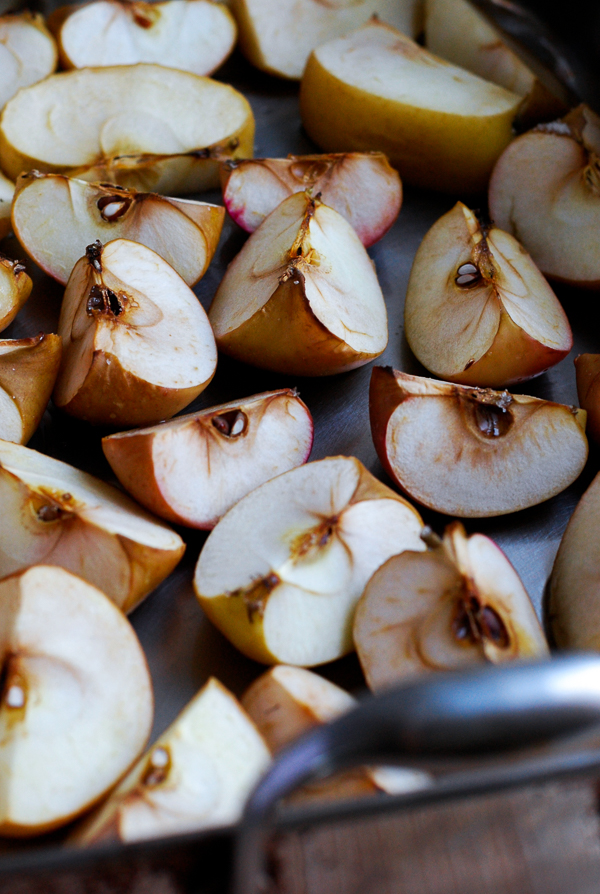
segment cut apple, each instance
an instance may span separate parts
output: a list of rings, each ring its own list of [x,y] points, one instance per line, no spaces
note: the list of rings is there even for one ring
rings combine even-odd
[[[62,346],[60,336],[53,334],[42,334],[33,337],[16,340],[0,340],[0,439],[26,444],[38,426],[51,395],[59,369]]]
[[[354,230],[342,216],[306,193],[296,193],[283,201],[250,238],[230,265],[214,297],[209,314],[219,349],[238,360],[281,373],[311,376],[334,374],[356,368],[379,356],[386,347],[388,335],[385,303],[372,263]]]
[[[421,187],[455,193],[473,193],[485,190],[495,161],[512,139],[512,124],[521,101],[519,96],[436,57],[395,29],[377,21],[372,21],[352,34],[329,41],[314,51],[309,59],[301,84],[300,105],[303,123],[310,137],[326,152],[344,152],[376,149],[385,153],[405,181]]]
[[[6,328],[13,320],[30,295],[33,284],[22,262],[9,259],[0,253],[0,332]]]
[[[153,712],[152,684],[143,652],[130,623],[101,591],[61,568],[39,565],[0,582],[0,731],[0,835],[27,836],[43,833],[64,824],[90,807],[118,781],[142,751],[151,729]]]
[[[371,426],[375,447],[382,463],[394,481],[416,501],[439,512],[461,517],[484,517],[501,515],[541,503],[565,489],[578,477],[586,462],[589,447],[585,435],[585,411],[532,397],[458,385],[409,375],[389,368],[375,367],[372,374],[370,396]]]
[[[211,678],[102,806],[70,837],[73,843],[88,845],[111,840],[132,841],[209,828],[235,823],[240,817],[247,798],[270,762],[270,752],[254,725],[233,695],[215,679]]]
[[[183,554],[186,545],[175,532],[149,515],[118,490],[69,465],[25,447],[0,440],[0,578],[35,564],[59,565],[102,589],[124,612],[130,611],[174,569]]]
[[[358,603],[354,624],[354,639],[359,659],[369,687],[376,691],[431,671],[452,671],[483,663],[498,664],[507,661],[547,657],[548,647],[534,608],[516,572],[502,551],[488,537],[478,534],[467,537],[461,522],[453,522],[446,530],[443,541],[439,540],[425,553],[407,551],[391,558],[374,573]]]
[[[390,556],[406,549],[425,549],[420,537],[422,521],[415,509],[372,476],[355,457],[334,457],[305,465],[272,479],[247,495],[224,516],[207,539],[197,564],[194,582],[195,591],[209,619],[246,655],[265,664],[281,663],[308,666],[329,662],[352,650],[351,627],[355,604],[372,572]]]
[[[404,316],[406,338],[416,357],[430,372],[449,381],[472,385],[503,387],[538,375],[564,358],[571,348],[573,340],[570,325],[560,303],[530,257],[512,236],[496,227],[483,225],[465,205],[459,202],[428,231],[415,256],[407,289]]]
[[[313,424],[310,411],[293,390],[281,389],[210,408],[153,427],[115,434],[104,438],[102,444],[105,455],[121,484],[140,503],[159,516],[173,522],[197,528],[212,528],[223,514],[240,499],[263,482],[306,462],[312,446]]]
[[[575,360],[577,391],[580,404],[587,414],[587,432],[596,442],[600,444],[600,354],[581,354]]]
[[[102,181],[164,194],[192,193],[219,185],[219,163],[227,158],[250,157],[253,153],[254,120],[248,101],[229,85],[189,73],[150,64],[89,68],[60,73],[21,91],[5,107],[0,118],[0,165],[6,174],[14,179],[23,171],[35,169],[45,172],[64,173],[91,182]]]
[[[33,171],[19,176],[12,211],[12,227],[23,248],[44,271],[61,283],[66,284],[74,266],[81,256],[82,247],[98,239],[105,243],[121,237],[143,244],[157,253],[175,269],[188,285],[192,286],[203,276],[216,250],[221,233],[225,212],[223,207],[202,202],[171,198],[106,184],[90,183],[57,174],[43,174]]]
[[[217,357],[214,337],[204,310],[195,295],[176,272],[157,254],[144,246],[128,240],[118,239],[103,247],[99,241],[87,247],[86,256],[75,265],[65,292],[58,328],[63,341],[63,361],[54,393],[54,404],[70,414],[94,423],[117,426],[152,424],[175,414],[189,404],[209,383],[215,373]]]
[[[98,0],[79,6],[60,7],[49,17],[48,24],[57,38],[62,66],[66,68],[76,68],[154,63],[200,75],[208,75],[220,66],[231,53],[236,42],[237,32],[235,21],[225,5],[208,0],[164,0],[150,3],[143,0]]]
[[[600,119],[587,106],[580,106],[560,121],[538,127],[516,139],[499,158],[490,181],[489,196],[490,212],[497,226],[516,236],[545,275],[574,285],[596,289],[600,287],[600,255],[596,233],[600,223]]]
[[[46,27],[42,14],[27,11],[0,16],[0,110],[21,88],[29,86],[51,74],[56,68],[58,60],[57,48],[54,39]]]
[[[0,170],[0,240],[4,238],[11,230],[11,218],[10,220],[12,198],[14,193],[15,185],[5,177]]]
[[[402,203],[402,187],[398,173],[391,167],[385,155],[380,152],[346,153],[324,155],[290,156],[286,159],[251,159],[240,161],[225,162],[222,167],[222,183],[224,202],[231,217],[246,231],[253,232],[262,222],[285,198],[294,193],[311,190],[313,196],[319,195],[322,202],[340,213],[354,228],[363,244],[368,247],[382,237],[396,220]]]

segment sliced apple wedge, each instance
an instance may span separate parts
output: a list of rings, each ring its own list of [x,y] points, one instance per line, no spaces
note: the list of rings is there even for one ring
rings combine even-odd
[[[0,16],[0,110],[21,88],[29,86],[51,74],[57,68],[58,56],[56,43],[47,28],[41,14],[25,11],[19,13]]]
[[[120,491],[69,465],[25,447],[0,440],[0,577],[15,573],[30,565],[42,563],[61,566],[99,587],[125,612],[130,611],[174,569],[183,554],[186,545],[175,532],[149,515]]]
[[[98,0],[78,6],[59,7],[49,18],[48,25],[56,36],[63,68],[76,68],[134,64],[142,62],[155,63],[201,75],[208,75],[220,66],[231,53],[236,42],[237,32],[235,21],[225,5],[208,0],[161,0],[151,3],[144,0]]]
[[[578,286],[596,289],[600,287],[600,252],[596,235],[600,222],[600,118],[586,106],[580,106],[560,121],[538,127],[516,139],[497,161],[489,186],[489,208],[496,225],[517,237],[546,276]]]
[[[404,181],[421,187],[455,193],[475,193],[485,190],[495,161],[512,139],[512,124],[521,101],[519,96],[434,56],[397,30],[380,22],[373,21],[351,34],[324,43],[310,55],[302,80],[300,98],[302,121],[310,137],[326,152],[344,152],[376,149],[385,153]]]
[[[44,271],[61,283],[66,284],[74,266],[81,256],[82,247],[98,239],[105,243],[121,237],[143,244],[157,253],[175,269],[190,287],[204,275],[218,245],[225,214],[224,207],[202,202],[170,198],[106,184],[91,183],[57,174],[43,174],[33,171],[19,176],[12,211],[12,227],[23,248]]]
[[[325,155],[289,156],[285,159],[251,159],[223,163],[221,174],[224,202],[231,217],[246,231],[253,232],[271,212],[289,195],[311,189],[313,195],[319,195],[322,202],[340,213],[353,226],[365,248],[370,246],[383,236],[396,220],[402,203],[402,187],[398,173],[391,167],[385,155],[380,152],[344,153]]]
[[[108,840],[133,841],[235,823],[240,817],[247,797],[270,762],[270,752],[256,728],[233,695],[212,677],[166,731],[154,744],[105,803],[96,810],[70,838],[71,843],[86,845]]]
[[[27,836],[43,833],[64,824],[90,807],[118,781],[142,751],[151,729],[153,712],[152,684],[143,652],[130,623],[102,592],[64,569],[41,565],[0,581],[0,730],[0,835]]]
[[[0,439],[26,444],[37,428],[51,395],[60,365],[62,345],[60,337],[54,334],[42,334],[33,337],[15,340],[0,340]]]
[[[460,522],[453,522],[446,530],[443,541],[433,537],[431,547],[426,553],[407,551],[391,558],[374,573],[358,603],[354,624],[354,639],[359,659],[369,687],[376,691],[427,672],[459,670],[473,664],[501,662],[548,656],[548,647],[533,606],[516,572],[502,551],[488,537],[478,534],[468,537]]]
[[[219,161],[234,157],[251,157],[253,147],[254,120],[248,101],[229,85],[189,73],[150,64],[89,68],[60,73],[21,91],[6,105],[0,117],[0,165],[6,174],[14,179],[23,171],[35,169],[45,172],[63,173],[92,182],[100,181],[166,194],[192,193],[219,185]]]
[[[219,349],[238,360],[281,373],[312,376],[333,374],[356,368],[379,356],[386,347],[388,335],[385,303],[372,263],[354,230],[342,216],[306,193],[296,193],[285,200],[267,217],[229,266],[210,307],[209,316]]]
[[[310,412],[294,390],[282,389],[227,403],[184,416],[158,426],[110,435],[101,441],[104,453],[121,484],[142,505],[166,520],[193,527],[208,529],[214,527],[220,517],[240,499],[263,482],[306,462],[312,446],[313,424]]]
[[[12,199],[14,194],[15,185],[4,176],[0,170],[0,241],[11,231],[11,219],[10,219]]]
[[[538,375],[564,358],[571,348],[573,341],[570,325],[559,301],[530,257],[512,236],[496,227],[482,224],[471,210],[460,202],[429,229],[414,259],[407,290],[404,315],[406,338],[414,354],[429,371],[449,381],[472,385],[503,387]]]
[[[135,242],[118,238],[104,247],[99,241],[89,246],[84,257],[75,265],[65,292],[58,328],[63,341],[63,361],[54,393],[54,404],[70,414],[94,423],[118,426],[152,424],[173,415],[186,406],[206,387],[214,375],[217,357],[214,337],[204,310],[195,295],[179,276],[158,254]]]
[[[24,264],[17,260],[11,260],[0,253],[0,332],[6,328],[13,320],[30,295],[33,284],[26,271]]]
[[[351,627],[355,604],[372,572],[390,556],[405,549],[424,549],[420,536],[423,521],[413,507],[372,476],[356,458],[334,457],[305,465],[270,480],[247,495],[228,512],[209,535],[198,560],[194,581],[196,593],[208,617],[245,655],[267,664],[281,663],[308,666],[329,662],[352,650]]]
[[[541,503],[565,489],[578,477],[586,462],[589,447],[585,435],[585,411],[532,397],[458,385],[409,375],[389,368],[375,367],[372,372],[370,395],[371,428],[375,447],[382,463],[394,481],[416,501],[439,512],[461,517],[484,517],[501,515]]]
[[[587,412],[587,422],[586,431],[596,442],[600,444],[600,354],[586,354],[578,355],[575,360],[577,389],[580,406]]]

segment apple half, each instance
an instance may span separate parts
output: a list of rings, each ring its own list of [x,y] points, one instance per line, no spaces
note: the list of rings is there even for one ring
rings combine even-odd
[[[185,72],[150,64],[89,68],[59,73],[19,92],[5,107],[0,116],[0,166],[8,176],[15,180],[22,171],[36,170],[65,174],[92,182],[106,182],[169,195],[195,192],[219,186],[219,162],[232,157],[250,157],[253,153],[254,118],[249,104],[242,94],[226,84]]]
[[[596,442],[600,444],[600,354],[586,353],[575,357],[576,380],[579,403],[587,414],[587,420],[586,431]]]
[[[11,441],[22,444],[27,443],[39,424],[52,392],[59,368],[62,350],[61,338],[55,334],[41,334],[34,337],[10,340],[0,339],[0,439]]]
[[[489,201],[490,213],[497,226],[515,235],[524,246],[543,273],[555,280],[586,288],[596,289],[600,288],[600,252],[596,235],[600,222],[600,118],[583,104],[561,120],[537,127],[517,138],[498,159],[489,186]]]
[[[45,24],[43,16],[39,13],[25,11],[0,16],[0,109],[22,88],[32,85],[51,74],[57,67],[58,55],[55,41]]]
[[[443,541],[432,535],[428,552],[406,552],[392,557],[374,573],[358,603],[354,624],[354,639],[358,656],[369,687],[376,691],[431,671],[457,671],[473,665],[547,657],[548,648],[541,626],[529,597],[518,575],[504,554],[491,539],[478,533],[468,537],[460,522],[454,522],[446,528]]]
[[[213,407],[149,428],[119,433],[103,438],[102,445],[104,453],[121,484],[139,503],[168,521],[202,529],[213,528],[221,516],[240,499],[260,484],[305,462],[310,454],[313,438],[313,422],[309,410],[294,390],[281,389]]]
[[[304,666],[321,664],[339,658],[353,649],[351,631],[354,607],[369,577],[388,557],[405,549],[425,549],[420,537],[423,522],[413,507],[376,479],[354,457],[333,457],[301,466],[263,484],[241,500],[219,522],[207,539],[196,566],[194,589],[206,614],[233,644],[246,655],[265,664],[283,663]]]
[[[151,3],[144,0],[98,0],[86,4],[61,7],[53,12],[48,19],[48,26],[54,32],[58,45],[62,67],[67,69],[144,63],[155,63],[200,75],[209,75],[221,65],[233,50],[238,35],[235,20],[225,5],[209,0],[161,0]]]
[[[489,517],[513,512],[543,502],[568,487],[581,473],[588,455],[584,410],[528,396],[465,386],[409,375],[389,368],[375,367],[371,376],[370,397],[371,429],[376,450],[388,474],[414,500],[436,511],[460,517]]]
[[[81,256],[81,248],[98,239],[105,243],[121,237],[143,244],[157,253],[175,269],[188,285],[192,286],[201,279],[214,255],[220,238],[225,212],[224,207],[202,202],[166,197],[102,183],[90,183],[58,174],[43,174],[31,171],[18,177],[12,211],[12,227],[22,247],[43,270],[62,284],[66,284],[74,266]]]
[[[152,683],[142,649],[129,622],[100,590],[61,568],[39,565],[0,581],[0,729],[0,836],[32,836],[63,825],[90,807],[118,781],[142,751],[151,729],[153,713]]]
[[[385,303],[372,262],[352,227],[340,214],[306,193],[296,193],[284,200],[250,237],[228,268],[211,304],[209,315],[219,350],[245,363],[285,374],[312,376],[335,374],[356,368],[379,356],[386,347],[388,335]]]
[[[233,695],[216,678],[211,678],[141,759],[108,799],[71,835],[70,842],[85,846],[115,840],[127,842],[227,825],[239,819],[248,796],[269,764],[271,757],[267,746],[254,725]]]
[[[166,525],[153,518],[119,490],[65,463],[25,447],[6,441],[0,441],[0,578],[20,571],[28,566],[40,563],[61,566],[103,590],[122,611],[129,612],[175,568],[186,548],[180,537]]]
[[[303,124],[310,137],[326,152],[350,152],[376,149],[385,153],[404,181],[420,187],[454,193],[475,193],[484,191],[497,158],[513,138],[512,125],[521,101],[519,96],[436,57],[397,30],[381,22],[372,21],[351,34],[331,40],[314,50],[309,59],[301,82],[300,105]]]
[[[15,184],[6,178],[0,170],[0,241],[11,231],[11,206],[15,188]]]
[[[0,332],[6,328],[13,320],[30,295],[33,284],[31,279],[27,273],[24,264],[20,261],[10,259],[0,253]]]
[[[87,247],[85,256],[75,265],[65,292],[58,327],[63,343],[63,359],[54,394],[55,406],[92,423],[116,426],[153,424],[175,414],[189,404],[210,383],[216,368],[217,354],[213,334],[206,315],[196,296],[176,272],[158,254],[138,243],[118,238],[104,246],[98,241]]]
[[[392,168],[383,152],[375,152],[293,156],[284,159],[249,159],[222,163],[221,175],[223,195],[226,208],[232,219],[248,232],[253,232],[274,209],[291,194],[308,190],[314,195],[319,195],[322,202],[340,213],[353,226],[365,248],[372,245],[385,234],[397,218],[402,202],[402,187],[398,173]]]
[[[559,301],[534,263],[514,237],[492,225],[484,225],[468,207],[458,201],[455,207],[434,224],[423,240],[415,256],[407,289],[404,314],[405,335],[413,353],[428,370],[441,378],[457,383],[497,388],[523,381],[541,373],[564,358],[571,349],[573,341],[570,325]]]

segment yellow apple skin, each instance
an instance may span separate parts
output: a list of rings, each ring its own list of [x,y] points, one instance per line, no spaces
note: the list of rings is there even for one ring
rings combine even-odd
[[[600,354],[581,354],[575,360],[577,389],[579,401],[582,408],[587,411],[587,432],[596,442],[600,444]]]
[[[59,369],[62,350],[62,342],[60,336],[53,334],[41,334],[34,337],[12,341],[15,350],[7,354],[0,354],[0,385],[13,399],[19,411],[22,421],[22,434],[19,443],[26,444],[38,426],[50,398]]]

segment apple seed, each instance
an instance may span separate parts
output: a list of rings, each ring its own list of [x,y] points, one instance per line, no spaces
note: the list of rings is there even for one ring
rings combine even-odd
[[[160,746],[154,749],[149,759],[149,765],[142,778],[142,784],[148,787],[154,787],[164,782],[168,775],[171,765],[171,758],[169,750],[166,747]]]
[[[112,195],[103,196],[98,200],[97,205],[103,219],[107,222],[111,223],[121,218],[128,210],[132,203],[132,198]]]
[[[248,419],[245,413],[240,410],[232,410],[225,413],[215,415],[212,419],[212,425],[224,436],[230,438],[238,437],[246,431],[248,426]]]
[[[123,311],[123,300],[124,296],[119,296],[112,290],[106,287],[95,284],[91,287],[86,307],[86,312],[90,316],[97,312],[108,315],[117,316]]]
[[[490,640],[499,648],[507,648],[510,642],[508,632],[501,618],[494,609],[486,605],[482,606],[478,597],[469,593],[466,598],[461,599],[457,604],[455,617],[452,623],[452,630],[455,637],[458,641],[468,641],[473,644],[486,640]]]
[[[464,263],[458,268],[456,277],[455,278],[455,283],[459,286],[466,288],[472,287],[480,283],[482,278],[478,267],[471,263]]]

